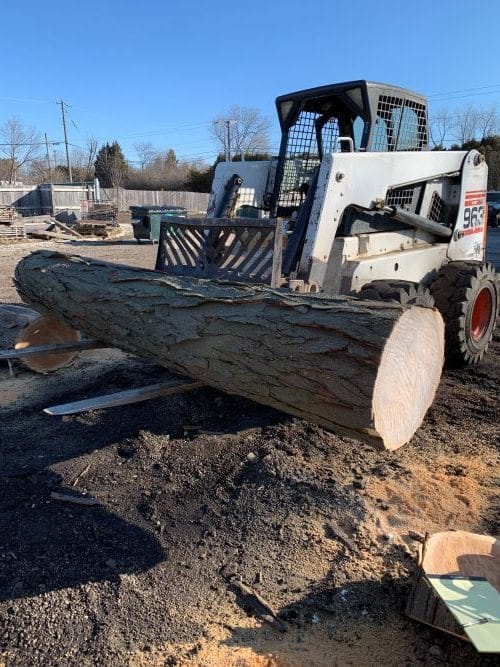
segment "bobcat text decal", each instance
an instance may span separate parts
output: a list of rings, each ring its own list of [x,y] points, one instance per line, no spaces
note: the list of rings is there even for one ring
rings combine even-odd
[[[466,236],[483,232],[483,229],[485,221],[486,199],[486,191],[483,190],[479,191],[469,191],[465,193],[464,210],[464,219],[462,236]]]

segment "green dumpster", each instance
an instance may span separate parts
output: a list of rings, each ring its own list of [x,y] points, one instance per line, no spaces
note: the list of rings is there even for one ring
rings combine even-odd
[[[168,217],[187,217],[187,209],[179,206],[130,206],[131,218],[134,234],[134,238],[139,242],[142,240],[148,240],[153,243],[159,241],[161,221]]]

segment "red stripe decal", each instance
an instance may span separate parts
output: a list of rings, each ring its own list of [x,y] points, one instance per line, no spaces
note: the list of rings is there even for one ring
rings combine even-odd
[[[475,228],[472,228],[464,230],[463,231],[463,235],[466,236],[474,234],[483,232],[484,231],[483,227],[479,227]]]

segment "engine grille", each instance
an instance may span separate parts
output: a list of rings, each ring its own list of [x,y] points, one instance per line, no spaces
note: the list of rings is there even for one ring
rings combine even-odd
[[[395,206],[409,211],[416,212],[421,186],[411,186],[392,189],[387,191],[385,202],[387,206]]]
[[[427,217],[431,220],[439,223],[443,223],[445,221],[446,207],[444,202],[436,190],[433,194],[431,201],[430,209]]]

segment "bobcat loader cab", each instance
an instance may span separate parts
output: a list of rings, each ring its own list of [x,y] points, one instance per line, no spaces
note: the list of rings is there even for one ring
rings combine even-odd
[[[223,162],[217,165],[206,219],[179,220],[163,228],[156,268],[171,274],[268,284],[301,292],[356,295],[368,299],[436,304],[445,319],[447,359],[451,364],[471,364],[481,360],[492,336],[499,302],[493,268],[485,263],[487,165],[478,151],[429,151],[426,98],[401,88],[364,81],[353,81],[282,95],[276,101],[282,135],[279,156],[269,161]]]

